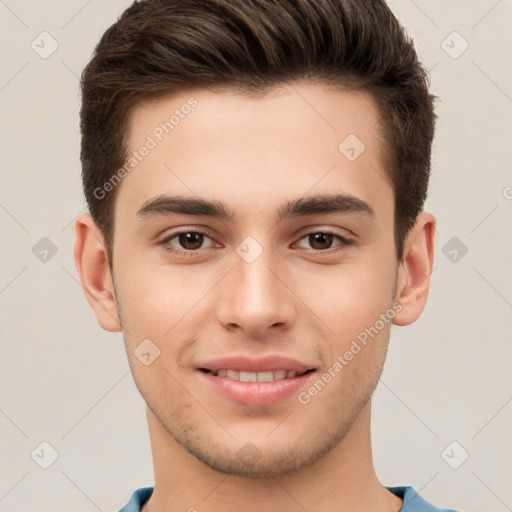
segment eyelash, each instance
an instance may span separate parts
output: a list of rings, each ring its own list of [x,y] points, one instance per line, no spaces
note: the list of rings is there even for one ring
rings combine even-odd
[[[179,256],[183,256],[187,257],[196,256],[201,249],[191,250],[181,250],[167,245],[172,240],[180,235],[189,233],[200,234],[211,238],[207,232],[197,228],[184,230],[173,233],[160,242],[161,244],[165,246],[165,251]],[[309,235],[321,233],[322,234],[333,235],[341,243],[341,247],[339,246],[323,250],[317,249],[306,250],[317,255],[329,255],[341,252],[344,246],[354,245],[352,244],[356,243],[328,229],[322,230],[311,231],[303,235],[299,240],[300,241],[309,236]]]

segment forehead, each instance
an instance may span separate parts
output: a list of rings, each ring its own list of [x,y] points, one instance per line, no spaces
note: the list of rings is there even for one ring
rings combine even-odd
[[[224,200],[230,204],[249,205],[248,199],[255,200],[253,206],[263,208],[262,197],[266,204],[281,202],[283,194],[294,198],[308,193],[343,192],[370,202],[391,191],[383,163],[383,146],[380,134],[380,113],[376,102],[370,94],[359,91],[342,91],[312,83],[295,83],[274,88],[261,95],[250,95],[230,90],[191,90],[168,97],[143,102],[134,109],[129,121],[128,158],[134,166],[129,166],[117,199],[126,204],[126,213],[134,214],[148,198],[163,194],[177,194]]]
[[[257,137],[268,144],[280,145],[291,137],[299,137],[324,135],[327,143],[346,134],[357,133],[370,144],[379,137],[380,115],[378,104],[370,93],[362,91],[345,91],[305,81],[272,88],[262,93],[244,93],[225,88],[191,90],[167,97],[142,101],[132,110],[128,125],[128,147],[134,150],[146,135],[151,135],[159,145],[172,141],[180,142],[190,135],[188,128],[193,129],[197,138],[207,142],[221,138],[231,146],[249,138]],[[250,145],[244,145],[246,151]]]

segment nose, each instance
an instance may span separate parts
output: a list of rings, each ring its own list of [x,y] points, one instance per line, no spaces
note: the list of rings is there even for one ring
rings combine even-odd
[[[265,249],[255,261],[249,262],[245,260],[235,252],[233,256],[233,268],[223,281],[222,286],[219,290],[216,312],[218,322],[226,329],[233,331],[239,330],[248,337],[255,338],[261,338],[273,331],[289,329],[294,323],[297,312],[297,305],[294,300],[294,296],[286,284],[281,262],[271,254],[270,250]]]

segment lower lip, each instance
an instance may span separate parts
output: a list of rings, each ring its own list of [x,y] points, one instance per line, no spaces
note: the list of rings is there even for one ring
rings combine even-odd
[[[278,402],[298,392],[306,383],[316,372],[312,371],[297,377],[284,379],[270,382],[244,382],[224,377],[216,376],[210,373],[199,371],[203,378],[217,391],[233,401],[243,405],[258,406],[270,405]]]

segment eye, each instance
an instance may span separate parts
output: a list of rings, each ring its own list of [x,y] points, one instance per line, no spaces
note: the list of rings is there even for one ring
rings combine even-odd
[[[173,233],[169,235],[160,242],[164,246],[166,251],[177,255],[190,256],[195,256],[203,249],[218,248],[223,246],[215,241],[206,232],[196,229],[189,229]],[[316,254],[328,254],[337,253],[343,250],[343,248],[354,243],[350,240],[336,233],[326,230],[319,230],[307,234],[300,239],[295,245]],[[203,246],[209,239],[210,245],[206,247]],[[310,247],[304,247],[304,242]],[[337,244],[333,245],[337,240]]]
[[[344,246],[353,244],[352,241],[340,235],[330,231],[324,230],[320,231],[312,232],[301,238],[298,244],[299,247],[305,248],[299,244],[303,239],[309,244],[313,251],[320,252],[337,252],[343,248]],[[332,243],[338,239],[338,244],[334,246],[336,248],[332,250]]]
[[[160,242],[166,247],[166,251],[179,254],[194,255],[197,250],[201,249],[206,239],[212,240],[213,244],[209,247],[220,247],[221,245],[216,243],[209,237],[207,233],[197,230],[186,230],[184,231],[176,232],[165,238]]]

